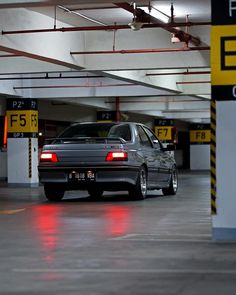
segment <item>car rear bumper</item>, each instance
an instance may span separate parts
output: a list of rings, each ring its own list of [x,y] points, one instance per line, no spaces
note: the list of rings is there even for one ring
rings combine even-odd
[[[126,166],[112,167],[66,167],[55,168],[51,167],[39,167],[39,179],[41,183],[53,183],[62,185],[66,188],[79,189],[85,189],[90,188],[93,186],[98,186],[105,189],[105,188],[110,190],[125,189],[131,185],[135,185],[138,176],[139,168],[135,167]],[[86,173],[91,170],[95,175],[95,179],[91,180],[87,180],[70,179],[69,174],[73,171],[80,173]]]

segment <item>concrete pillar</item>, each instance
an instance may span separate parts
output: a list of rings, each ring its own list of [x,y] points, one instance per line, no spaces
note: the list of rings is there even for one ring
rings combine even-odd
[[[212,82],[211,124],[212,131],[211,156],[211,200],[213,235],[213,239],[218,240],[231,240],[236,241],[236,213],[235,215],[236,201],[235,192],[236,182],[235,178],[236,160],[235,154],[236,138],[235,128],[236,122],[236,42],[236,0],[216,1],[212,1],[212,37],[211,48]]]
[[[235,176],[236,162],[235,152],[236,140],[235,128],[236,120],[236,101],[220,101],[216,103],[217,118],[216,123],[216,164],[216,214],[213,215],[213,238],[217,240],[236,240],[236,213],[235,215],[236,201],[235,190],[236,184]]]
[[[7,167],[8,165],[8,186],[22,186],[31,187],[38,186],[38,174],[37,170],[38,162],[38,110],[37,101],[32,99],[8,99],[7,102],[8,134],[7,146],[8,152]]]
[[[6,103],[4,99],[1,99],[0,104],[0,116],[1,132],[0,130],[1,137],[0,156],[0,180],[6,180],[7,176],[7,150],[5,146],[4,145],[5,137],[4,139],[5,133],[5,123],[6,125],[5,115]]]

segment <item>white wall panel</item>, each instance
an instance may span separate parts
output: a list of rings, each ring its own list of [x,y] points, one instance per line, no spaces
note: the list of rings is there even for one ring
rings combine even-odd
[[[198,144],[200,145],[190,145],[190,169],[193,170],[210,170],[210,145],[202,144]]]

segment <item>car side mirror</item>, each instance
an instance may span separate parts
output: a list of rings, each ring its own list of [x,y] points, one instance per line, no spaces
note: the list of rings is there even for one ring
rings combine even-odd
[[[155,144],[159,144],[159,141],[154,139],[153,142]]]

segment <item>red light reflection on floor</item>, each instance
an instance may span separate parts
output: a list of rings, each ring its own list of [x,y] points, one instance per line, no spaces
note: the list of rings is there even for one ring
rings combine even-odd
[[[59,207],[51,205],[50,206],[46,205],[42,205],[34,208],[34,219],[35,229],[37,232],[37,237],[39,237],[39,239],[43,248],[46,252],[46,257],[45,255],[44,260],[48,263],[52,263],[54,260],[53,251],[57,248],[58,244],[59,225],[59,221],[58,217],[61,209]]]
[[[118,206],[114,205],[109,207],[104,210],[106,210],[105,214],[106,218],[106,224],[107,234],[110,235],[115,236],[119,236],[127,234],[129,230],[130,226],[130,216],[131,214],[130,209],[124,206]]]

